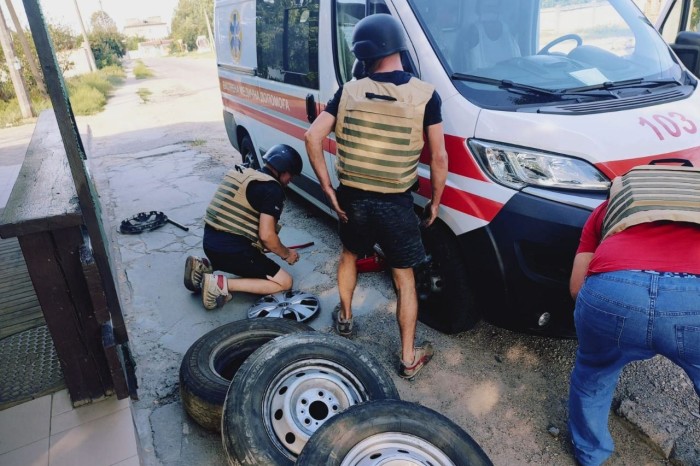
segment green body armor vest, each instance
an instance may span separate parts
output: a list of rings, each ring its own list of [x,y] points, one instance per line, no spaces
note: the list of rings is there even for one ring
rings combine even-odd
[[[344,185],[368,191],[387,193],[398,193],[407,191],[417,180],[417,166],[424,143],[423,126],[425,107],[433,93],[434,87],[415,78],[402,85],[374,81],[369,78],[345,83],[340,100],[335,129],[338,162],[337,167],[340,182]]]
[[[606,215],[603,221],[603,238],[638,224],[664,220],[682,222],[700,223],[700,169],[691,167],[648,165],[634,168],[624,175],[613,180],[610,192],[610,198]]]
[[[271,176],[252,169],[237,166],[225,175],[206,211],[205,222],[216,230],[223,231],[243,236],[251,240],[256,247],[263,249],[259,239],[259,229],[260,213],[251,206],[247,199],[246,194],[248,186],[251,181],[278,181]]]

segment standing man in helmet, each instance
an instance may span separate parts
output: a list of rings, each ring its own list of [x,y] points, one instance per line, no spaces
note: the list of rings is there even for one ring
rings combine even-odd
[[[357,278],[356,259],[361,255],[371,254],[375,244],[379,244],[391,268],[397,294],[397,318],[401,340],[399,375],[408,379],[413,378],[433,356],[432,345],[428,342],[414,346],[418,306],[413,267],[425,262],[426,254],[421,240],[419,220],[413,209],[412,188],[418,183],[417,168],[425,137],[429,145],[432,196],[425,208],[424,223],[429,225],[435,222],[447,175],[447,155],[444,145],[440,98],[432,86],[403,71],[400,52],[407,50],[404,34],[398,20],[387,14],[375,14],[364,18],[356,24],[353,34],[353,53],[363,64],[368,77],[346,83],[334,96],[306,133],[305,140],[309,158],[323,190],[339,219],[339,233],[343,246],[338,267],[338,283],[340,303],[333,314],[335,329],[341,335],[348,336],[352,334],[353,325],[351,304]],[[340,184],[336,192],[332,187],[322,149],[323,141],[334,130],[337,148],[337,168]]]
[[[298,252],[285,246],[278,236],[278,221],[282,213],[285,196],[283,188],[287,186],[293,177],[301,173],[302,163],[300,155],[290,146],[280,144],[272,147],[263,157],[264,167],[258,171],[238,165],[225,175],[206,211],[203,247],[206,258],[188,257],[185,265],[184,286],[195,293],[201,290],[203,306],[210,310],[222,306],[232,298],[232,293],[240,291],[263,295],[291,289],[293,281],[291,275],[263,253],[264,248],[271,251],[293,266],[299,259]],[[223,275],[213,274],[214,269],[236,275],[241,278],[228,278]]]

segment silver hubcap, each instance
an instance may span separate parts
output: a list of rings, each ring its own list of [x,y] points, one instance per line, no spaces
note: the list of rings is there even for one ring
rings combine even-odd
[[[423,439],[410,434],[395,432],[388,432],[374,435],[363,440],[350,450],[343,460],[340,466],[456,466],[453,462],[437,447]],[[427,430],[431,426],[426,426]]]
[[[248,318],[269,317],[285,318],[302,322],[307,320],[316,314],[320,308],[320,304],[318,298],[312,294],[296,290],[292,290],[268,295],[261,298],[248,310]]]

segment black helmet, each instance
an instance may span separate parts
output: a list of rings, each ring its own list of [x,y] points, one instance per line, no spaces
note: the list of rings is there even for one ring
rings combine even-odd
[[[263,161],[271,166],[279,173],[287,172],[295,176],[301,174],[303,163],[301,157],[297,151],[291,147],[285,144],[277,144],[270,148],[263,156]]]
[[[407,49],[404,34],[401,25],[398,20],[388,14],[381,13],[368,16],[359,21],[355,26],[353,33],[352,44],[353,44],[352,51],[357,59],[363,61],[370,61],[379,59]]]

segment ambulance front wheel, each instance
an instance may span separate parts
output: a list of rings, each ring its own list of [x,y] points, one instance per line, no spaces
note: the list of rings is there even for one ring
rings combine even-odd
[[[419,319],[427,325],[448,334],[458,333],[473,328],[482,318],[478,310],[467,271],[457,239],[443,223],[437,221],[423,232],[423,240],[429,259],[424,265],[414,268],[419,304]]]
[[[260,164],[257,157],[254,146],[252,141],[248,135],[247,135],[242,138],[240,145],[240,151],[242,159],[242,164],[249,168],[256,169],[260,169]]]

